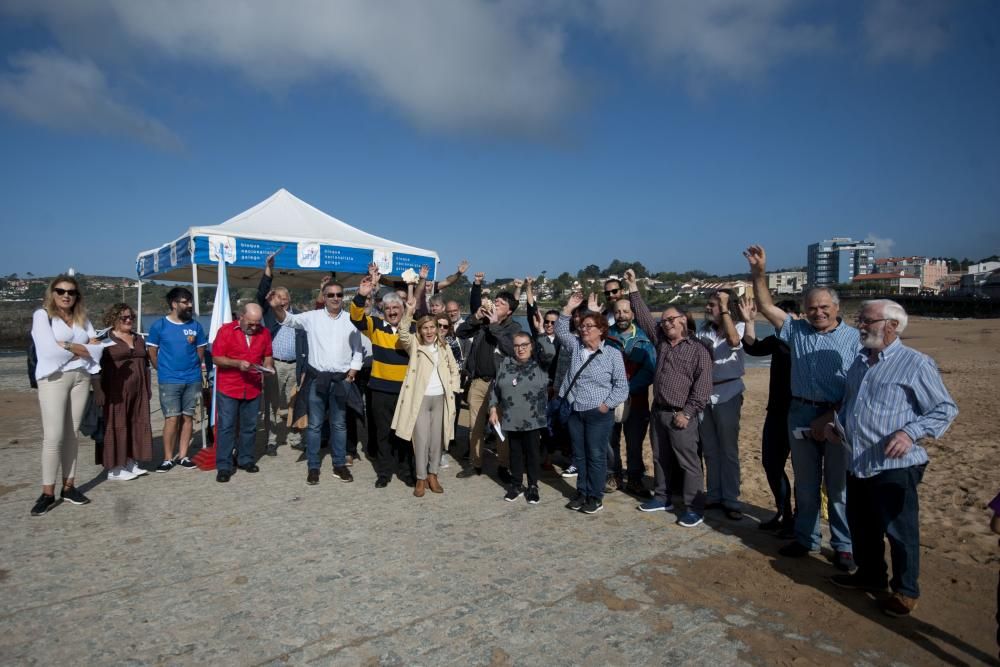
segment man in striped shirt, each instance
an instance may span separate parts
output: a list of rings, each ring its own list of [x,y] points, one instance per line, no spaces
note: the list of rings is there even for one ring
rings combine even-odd
[[[904,345],[897,336],[907,327],[907,314],[899,304],[885,299],[864,302],[857,320],[863,346],[848,372],[846,395],[837,423],[826,426],[827,439],[843,444],[851,456],[847,480],[848,503],[847,512],[858,570],[855,574],[835,575],[831,580],[841,587],[884,591],[887,583],[887,566],[884,559],[884,539],[888,536],[892,563],[891,596],[882,602],[882,609],[891,616],[905,616],[915,608],[919,592],[917,581],[919,568],[919,525],[917,488],[929,460],[925,449],[918,442],[923,437],[940,438],[959,413],[932,358]]]
[[[376,488],[385,488],[391,480],[394,471],[409,486],[415,485],[415,473],[413,469],[413,452],[411,443],[396,437],[391,428],[391,423],[409,360],[407,352],[396,348],[398,337],[398,326],[402,318],[404,307],[402,299],[394,292],[387,293],[382,299],[383,318],[367,314],[365,308],[367,297],[377,289],[380,276],[373,264],[369,275],[362,281],[350,306],[350,317],[355,326],[371,341],[373,358],[370,378],[368,384],[371,400],[369,406],[374,424],[377,447],[376,462]]]

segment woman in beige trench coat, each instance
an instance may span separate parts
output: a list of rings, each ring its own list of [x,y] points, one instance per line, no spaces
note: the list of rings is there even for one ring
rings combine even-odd
[[[421,317],[417,322],[415,333],[409,333],[416,301],[409,301],[399,327],[397,348],[408,351],[409,363],[391,425],[398,437],[413,442],[416,478],[414,496],[423,497],[426,488],[435,493],[444,492],[437,478],[443,445],[454,437],[455,411],[454,395],[461,390],[457,362],[447,344],[439,334],[436,319],[432,316]]]

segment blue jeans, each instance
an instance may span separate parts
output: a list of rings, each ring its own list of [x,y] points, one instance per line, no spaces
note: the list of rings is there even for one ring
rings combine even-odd
[[[859,478],[849,475],[847,481],[849,496],[848,514],[853,540],[855,561],[858,566],[858,576],[880,586],[884,586],[888,575],[884,554],[884,540],[888,537],[892,567],[892,577],[889,583],[892,590],[912,598],[919,598],[918,576],[919,572],[919,511],[917,486],[922,479],[926,464],[884,471],[869,478]]]
[[[235,446],[237,450],[237,463],[240,467],[251,466],[254,462],[254,450],[259,404],[259,396],[252,399],[242,399],[230,397],[219,392],[216,399],[217,415],[217,431],[218,441],[216,451],[216,467],[218,471],[232,471],[232,452]],[[239,428],[239,433],[237,438],[237,423]]]
[[[346,422],[346,393],[340,383],[330,382],[328,391],[324,393],[317,391],[317,384],[314,380],[310,385],[308,397],[307,462],[308,469],[320,469],[321,461],[319,452],[322,438],[322,426],[328,416],[330,427],[330,444],[334,467],[346,466],[346,443],[347,439]]]
[[[846,510],[846,475],[849,459],[849,453],[844,445],[825,442],[818,442],[808,437],[796,439],[792,430],[801,427],[809,427],[812,420],[824,413],[826,409],[793,400],[789,410],[788,424],[794,479],[796,505],[795,534],[797,542],[813,550],[819,549],[821,543],[820,520],[821,480],[826,482],[827,502],[832,548],[836,551],[852,552],[852,545]]]
[[[614,423],[614,414],[611,410],[602,414],[598,408],[582,412],[573,411],[567,424],[570,434],[573,450],[573,463],[578,468],[577,489],[582,495],[599,499],[603,498],[607,474],[607,451],[611,430]]]

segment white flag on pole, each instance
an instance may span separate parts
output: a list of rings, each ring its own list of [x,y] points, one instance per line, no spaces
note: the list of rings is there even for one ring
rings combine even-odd
[[[229,299],[227,274],[224,249],[220,247],[219,252],[217,289],[213,306],[212,316],[208,338],[210,351],[220,327],[232,321],[232,312]],[[213,373],[212,400],[212,409],[210,422],[214,427],[216,420],[217,368]]]

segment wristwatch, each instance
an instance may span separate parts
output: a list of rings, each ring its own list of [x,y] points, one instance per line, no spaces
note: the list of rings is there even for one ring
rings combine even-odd
[[[71,351],[71,346],[72,344],[68,341],[66,341],[62,343],[62,347],[67,351]]]

